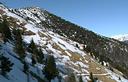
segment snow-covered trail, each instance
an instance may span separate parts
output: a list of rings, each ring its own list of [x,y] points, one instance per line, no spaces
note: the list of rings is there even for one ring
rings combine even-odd
[[[111,74],[109,73],[105,73],[101,74],[92,74],[95,76],[107,76]],[[77,76],[90,76],[90,74],[77,74]]]

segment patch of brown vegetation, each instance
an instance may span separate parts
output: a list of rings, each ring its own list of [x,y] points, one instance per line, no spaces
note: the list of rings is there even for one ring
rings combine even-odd
[[[69,50],[66,50],[73,56],[70,57],[71,61],[76,62],[76,61],[80,61],[81,56],[79,56],[81,55],[76,52],[73,52]]]
[[[52,45],[53,48],[58,50],[62,52],[63,53],[66,51],[64,50],[55,43]]]
[[[35,35],[35,33],[29,30],[30,31],[24,31],[23,35]]]
[[[42,37],[48,37],[46,35],[41,32],[38,32],[39,36]]]

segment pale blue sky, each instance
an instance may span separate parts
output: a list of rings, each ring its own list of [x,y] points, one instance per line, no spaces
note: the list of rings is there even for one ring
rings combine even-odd
[[[65,19],[77,24],[95,32],[99,34],[107,36],[111,36],[115,35],[128,33],[128,0],[0,0],[0,1],[5,3],[8,6],[13,8],[17,8],[31,6],[38,6],[47,10],[59,16],[60,16]]]

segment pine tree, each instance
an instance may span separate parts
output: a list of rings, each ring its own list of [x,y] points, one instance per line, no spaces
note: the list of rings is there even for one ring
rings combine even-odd
[[[0,24],[0,28],[2,29],[0,29],[4,37],[4,41],[7,42],[8,40],[12,40],[11,31],[9,27],[8,23],[6,19],[4,19],[4,21]]]
[[[79,48],[78,44],[76,44],[76,47]]]
[[[31,59],[32,59],[32,65],[34,66],[36,63],[35,57],[33,55]]]
[[[43,62],[44,55],[40,47],[39,50],[36,45],[33,40],[34,39],[32,39],[28,47],[28,51],[31,53],[32,53],[33,58],[34,62],[38,62],[37,61],[40,63],[44,63]],[[33,62],[33,64],[34,64],[34,63]]]
[[[79,82],[83,82],[82,76],[79,77]]]
[[[37,61],[40,63],[43,63],[44,54],[43,53],[41,47],[38,51]]]
[[[47,78],[49,82],[51,82],[51,79],[54,79],[57,75],[58,77],[58,73],[59,73],[56,67],[56,65],[55,61],[54,56],[49,55],[47,59],[46,64],[44,70],[45,77]]]
[[[91,82],[95,82],[92,72],[91,71],[90,76]]]
[[[10,58],[7,58],[2,55],[1,54],[0,59],[1,65],[0,63],[1,74],[4,76],[9,72],[12,70],[12,66],[15,65],[8,59]]]
[[[118,79],[121,80],[120,76]]]
[[[1,34],[3,30],[2,26],[3,28],[1,21],[0,24],[0,32]]]
[[[14,29],[13,32],[15,40],[15,47],[16,53],[21,57],[19,58],[24,58],[25,56],[25,50],[23,45],[23,41],[21,33],[19,29]]]
[[[26,62],[22,63],[24,64],[23,68],[23,72],[27,73],[29,69],[29,67],[27,63]]]
[[[37,57],[38,51],[37,47],[34,41],[32,40],[34,39],[32,39],[28,47],[28,51],[34,55],[36,57]]]
[[[33,40],[34,39],[32,39],[28,47],[28,51],[34,54],[37,53],[37,47]]]

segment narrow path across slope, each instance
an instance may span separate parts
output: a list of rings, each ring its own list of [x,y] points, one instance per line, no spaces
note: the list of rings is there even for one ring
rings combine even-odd
[[[95,76],[107,76],[111,74],[109,73],[105,73],[101,74],[92,74]],[[78,76],[82,75],[80,76],[89,76],[91,74],[77,74]]]

